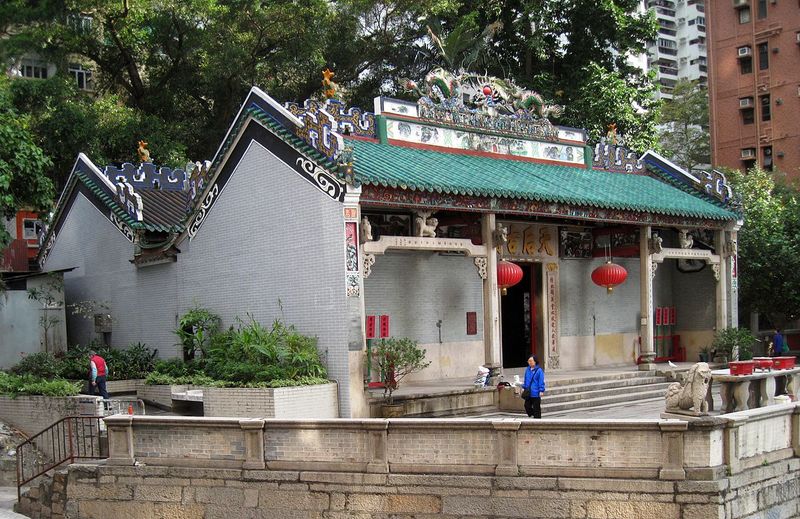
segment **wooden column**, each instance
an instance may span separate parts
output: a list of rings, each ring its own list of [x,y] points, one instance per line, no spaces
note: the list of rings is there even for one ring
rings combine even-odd
[[[487,248],[487,260],[486,264],[487,276],[483,283],[484,331],[485,361],[487,368],[501,368],[500,307],[497,280],[497,254],[493,244],[493,235],[496,224],[495,215],[492,213],[483,215],[482,222],[482,236],[483,242]]]
[[[649,243],[651,236],[651,226],[643,226],[640,230],[640,328],[641,345],[640,352],[643,361],[639,364],[639,370],[651,370],[655,369],[654,359],[655,361],[653,313],[653,277],[655,272],[649,249]]]

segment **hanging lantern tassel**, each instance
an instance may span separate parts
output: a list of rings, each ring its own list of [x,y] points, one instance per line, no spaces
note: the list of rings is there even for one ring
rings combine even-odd
[[[497,265],[497,283],[501,290],[501,295],[507,295],[507,288],[515,285],[522,280],[523,274],[522,268],[513,263],[506,261],[500,261]]]
[[[628,274],[625,268],[609,261],[594,270],[591,275],[591,278],[594,283],[600,286],[606,287],[609,294],[612,292],[614,287],[623,283],[626,279]]]

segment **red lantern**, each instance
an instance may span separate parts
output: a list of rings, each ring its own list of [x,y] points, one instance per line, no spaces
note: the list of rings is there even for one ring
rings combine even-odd
[[[611,293],[614,287],[624,282],[627,277],[627,272],[625,268],[609,261],[608,262],[595,269],[591,275],[592,281],[596,284],[607,288],[608,293]]]
[[[517,284],[522,280],[523,274],[522,268],[513,263],[506,261],[500,261],[497,265],[497,279],[498,285],[501,289],[501,294],[506,296],[507,288]]]
[[[487,96],[491,95],[492,94],[492,90],[490,86],[487,85],[483,87],[483,94]]]

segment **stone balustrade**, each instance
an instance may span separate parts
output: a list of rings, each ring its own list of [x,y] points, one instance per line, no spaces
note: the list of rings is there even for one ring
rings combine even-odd
[[[566,475],[576,477],[659,479],[663,480],[714,479],[722,472],[733,472],[762,463],[800,455],[800,404],[785,404],[689,422],[678,420],[618,420],[438,419],[291,420],[141,416],[116,416],[105,418],[109,433],[110,463],[131,465],[137,460],[148,464],[180,466],[377,473],[542,476]]]

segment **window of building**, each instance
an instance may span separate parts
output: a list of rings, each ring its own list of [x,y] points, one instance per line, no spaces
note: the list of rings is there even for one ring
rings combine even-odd
[[[42,225],[39,220],[31,219],[23,219],[23,234],[22,238],[26,240],[37,239],[39,234],[42,230]]]
[[[759,70],[765,70],[769,68],[769,54],[768,43],[762,43],[758,45],[759,66]]]
[[[92,26],[93,19],[91,16],[77,13],[74,13],[67,15],[67,24],[77,32],[87,32],[91,30]]]
[[[762,148],[763,164],[763,168],[768,171],[773,171],[773,165],[772,146],[767,146]]]
[[[30,59],[23,59],[20,66],[20,71],[23,77],[39,79],[46,79],[48,76],[47,63],[42,61]]]
[[[752,57],[747,57],[739,59],[740,66],[740,70],[741,74],[747,74],[752,73],[753,69]]]
[[[748,7],[744,7],[740,9],[739,9],[738,13],[739,17],[739,23],[742,24],[750,23],[751,19],[751,15],[750,8]]]
[[[754,108],[741,109],[742,119],[742,123],[745,125],[754,124]]]
[[[760,97],[761,113],[761,121],[771,121],[771,116],[770,95],[764,95]]]
[[[68,70],[69,74],[73,76],[79,89],[84,90],[93,90],[92,74],[92,70],[79,64],[70,64]]]
[[[763,19],[767,17],[767,0],[758,0],[758,6],[757,15],[758,19]]]

